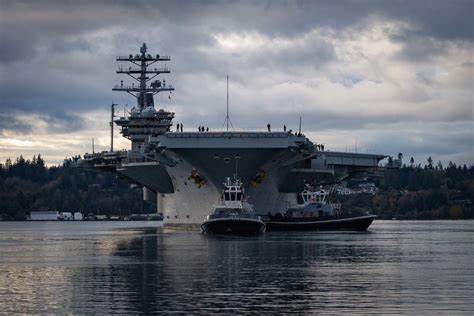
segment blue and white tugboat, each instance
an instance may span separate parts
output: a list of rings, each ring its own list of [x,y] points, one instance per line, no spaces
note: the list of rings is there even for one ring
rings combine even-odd
[[[242,183],[239,179],[227,177],[225,179],[221,200],[214,204],[211,214],[207,216],[201,226],[202,232],[208,234],[221,234],[244,235],[256,235],[265,232],[266,226],[259,216],[255,215],[251,204],[247,203]]]
[[[300,194],[302,203],[297,205],[289,206],[285,214],[278,213],[274,215],[268,214],[268,220],[266,223],[268,231],[276,231],[321,230],[341,230],[366,231],[376,216],[367,214],[345,214],[340,211],[340,204],[328,202],[331,194],[331,190],[325,190],[321,187],[316,190],[309,185],[305,185],[305,189]]]

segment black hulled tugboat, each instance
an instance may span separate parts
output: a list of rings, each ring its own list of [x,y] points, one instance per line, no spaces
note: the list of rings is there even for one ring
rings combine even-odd
[[[303,203],[297,205],[289,206],[285,214],[278,213],[274,215],[270,214],[266,223],[268,231],[276,231],[321,230],[341,230],[366,231],[376,216],[375,215],[361,214],[357,215],[351,214],[345,214],[341,212],[339,203],[330,203],[329,198],[332,191],[325,190],[321,187],[317,190],[308,185],[305,185],[305,190],[299,194]]]
[[[221,200],[214,204],[211,214],[209,214],[201,225],[202,232],[208,234],[221,234],[244,235],[255,235],[265,232],[266,226],[259,216],[255,215],[251,204],[247,203],[244,193],[243,184],[239,179],[227,177],[224,183],[224,187]]]

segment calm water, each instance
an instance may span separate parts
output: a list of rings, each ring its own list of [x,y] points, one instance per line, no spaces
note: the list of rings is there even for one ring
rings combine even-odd
[[[149,227],[142,227],[136,222],[0,222],[0,313],[44,313],[65,314],[157,312],[200,313],[289,312],[338,314],[345,313],[472,314],[474,310],[474,221],[375,221],[368,233],[269,233],[260,237],[208,237],[195,232],[180,232],[164,230],[156,227],[156,223],[144,223]]]

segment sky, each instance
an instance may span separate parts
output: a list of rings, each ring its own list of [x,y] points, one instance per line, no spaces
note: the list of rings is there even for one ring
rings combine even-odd
[[[120,117],[137,102],[126,93],[111,91],[114,84],[135,82],[130,77],[114,73],[121,64],[114,59],[119,55],[136,54],[143,42],[147,44],[150,54],[170,55],[172,61],[165,63],[172,73],[161,78],[176,88],[171,98],[167,93],[158,94],[155,100],[156,107],[176,112],[174,123],[183,123],[185,130],[195,130],[201,125],[220,131],[226,116],[226,75],[230,77],[229,90],[230,117],[235,130],[265,130],[268,122],[274,130],[297,129],[301,115],[303,132],[308,138],[330,150],[378,153],[396,156],[400,151],[408,165],[410,157],[424,166],[429,156],[436,162],[473,165],[474,86],[474,1],[445,0],[341,1],[266,0],[255,1],[42,1],[0,0],[0,163],[20,155],[30,159],[39,152],[49,165],[60,164],[65,158],[91,151],[93,137],[96,151],[110,149],[110,103],[117,103]],[[116,127],[114,140],[116,149],[130,147],[130,142],[122,138]]]

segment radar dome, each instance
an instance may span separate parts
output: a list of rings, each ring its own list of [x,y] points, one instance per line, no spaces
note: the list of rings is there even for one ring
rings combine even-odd
[[[150,117],[154,116],[154,115],[156,112],[155,108],[151,106],[149,106],[142,110],[142,116],[145,117]]]

